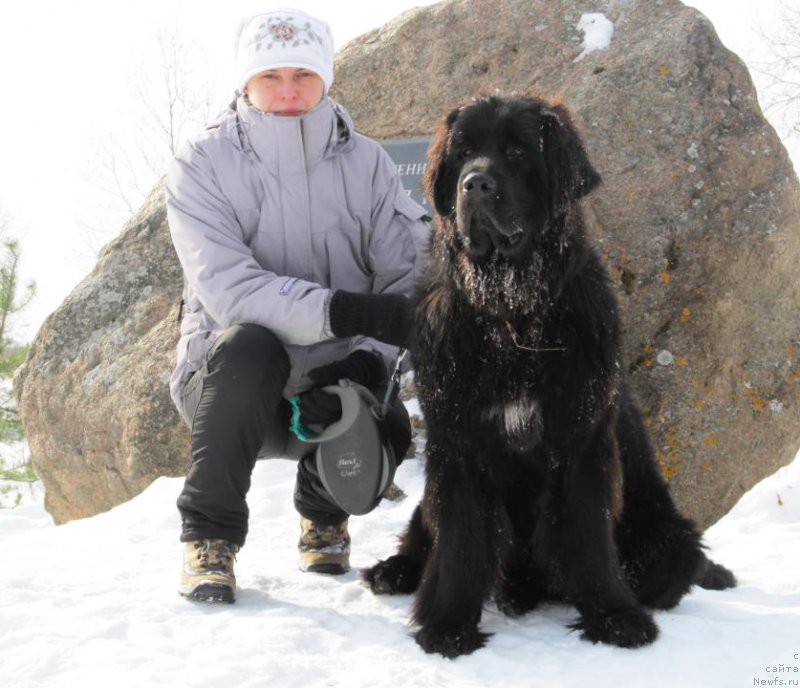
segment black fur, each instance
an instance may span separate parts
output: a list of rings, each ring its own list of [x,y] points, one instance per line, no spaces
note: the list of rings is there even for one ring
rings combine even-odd
[[[586,238],[579,200],[601,183],[563,106],[537,99],[488,97],[450,113],[442,122],[430,148],[426,190],[437,212],[429,266],[417,297],[412,351],[419,397],[428,427],[427,474],[424,496],[401,540],[398,553],[363,573],[375,593],[416,593],[413,617],[419,628],[415,637],[424,650],[452,657],[473,652],[487,641],[478,628],[483,603],[492,596],[501,612],[515,617],[534,609],[541,600],[565,600],[575,605],[580,616],[573,626],[588,640],[632,648],[653,642],[659,631],[646,607],[672,608],[695,582],[715,589],[735,585],[733,574],[704,557],[697,529],[677,511],[656,465],[643,423],[628,391],[621,360],[618,309],[603,266]]]

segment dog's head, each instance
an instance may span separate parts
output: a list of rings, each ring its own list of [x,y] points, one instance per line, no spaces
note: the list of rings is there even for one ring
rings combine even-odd
[[[479,99],[468,105],[452,111],[442,119],[429,149],[429,163],[424,181],[426,193],[440,216],[454,222],[457,239],[472,261],[480,262],[494,255],[516,265],[524,264],[535,250],[540,249],[554,220],[565,213],[573,202],[593,190],[600,182],[600,177],[589,161],[586,152],[566,110],[561,104],[525,97],[500,98],[492,96]]]

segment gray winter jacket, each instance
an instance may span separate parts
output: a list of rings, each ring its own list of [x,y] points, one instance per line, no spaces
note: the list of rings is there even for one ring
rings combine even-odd
[[[362,336],[348,340],[333,338],[328,321],[328,306],[333,290],[410,294],[426,251],[429,229],[424,209],[411,199],[402,187],[392,161],[378,144],[354,131],[349,115],[326,96],[316,108],[296,118],[258,112],[242,98],[202,135],[184,145],[168,170],[166,187],[168,220],[174,246],[186,277],[185,309],[170,390],[176,405],[187,379],[205,363],[207,352],[221,331],[238,323],[255,323],[270,329],[284,344],[291,362],[291,374],[283,395],[288,397],[309,387],[308,370],[341,358],[357,348],[378,351],[389,364],[397,349]]]

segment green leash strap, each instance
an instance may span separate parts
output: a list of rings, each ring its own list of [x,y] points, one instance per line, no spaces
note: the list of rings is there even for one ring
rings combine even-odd
[[[316,435],[312,431],[301,423],[300,418],[300,410],[299,406],[300,402],[300,395],[294,395],[289,400],[292,410],[290,430],[300,441],[308,441]]]

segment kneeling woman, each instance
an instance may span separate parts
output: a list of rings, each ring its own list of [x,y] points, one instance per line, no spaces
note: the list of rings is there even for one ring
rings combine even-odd
[[[246,497],[257,456],[292,456],[289,398],[299,394],[301,421],[325,426],[341,414],[339,399],[322,391],[322,387],[345,377],[374,391],[387,384],[387,367],[407,333],[409,296],[420,265],[429,230],[424,210],[406,195],[392,162],[378,144],[354,131],[349,114],[326,95],[333,79],[333,44],[328,24],[298,11],[279,10],[243,21],[237,40],[238,97],[218,121],[180,150],[167,176],[167,213],[173,242],[187,279],[177,365],[171,380],[171,395],[191,431],[191,466],[178,502],[185,545],[181,592],[189,598],[233,602],[235,587],[232,558],[245,541],[248,525]],[[298,457],[295,505],[301,516],[300,565],[303,570],[340,574],[350,568],[347,517],[323,487],[310,452]],[[410,443],[408,416],[397,402],[386,419],[387,434],[399,461]]]

